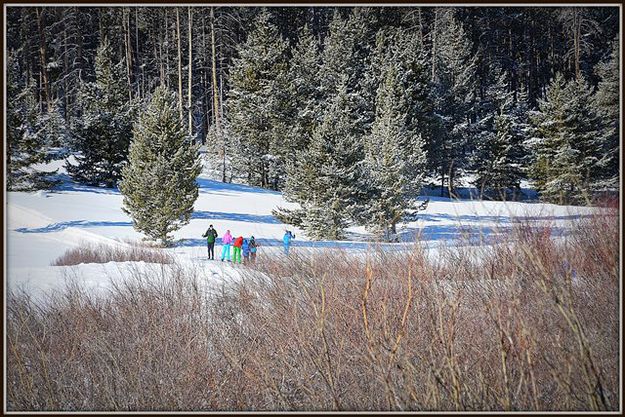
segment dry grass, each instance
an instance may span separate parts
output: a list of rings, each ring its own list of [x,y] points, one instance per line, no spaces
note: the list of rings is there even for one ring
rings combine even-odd
[[[77,265],[83,263],[100,263],[117,262],[140,261],[151,263],[169,264],[173,263],[173,258],[168,254],[160,249],[135,243],[128,245],[120,245],[100,244],[84,243],[77,247],[69,249],[61,256],[54,261],[52,265],[57,266],[62,266]]]
[[[429,262],[418,244],[408,253],[373,251],[363,259],[343,253],[306,254],[294,252],[287,262],[261,257],[253,269],[244,269],[244,277],[210,292],[199,285],[197,272],[171,265],[149,276],[137,270],[125,283],[113,287],[107,297],[96,298],[73,286],[43,306],[35,303],[23,294],[11,294],[7,308],[8,410],[617,410],[619,406],[619,366],[618,221],[616,215],[580,220],[576,234],[560,243],[551,238],[548,228],[537,229],[521,224],[510,235],[510,240],[493,247],[443,250],[440,262]]]

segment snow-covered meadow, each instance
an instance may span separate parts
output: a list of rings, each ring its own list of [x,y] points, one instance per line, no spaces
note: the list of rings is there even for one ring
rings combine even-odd
[[[567,398],[566,410],[585,407],[582,391],[597,380],[599,373],[582,375],[582,369],[599,369],[608,393],[600,407],[610,409],[617,402],[618,327],[617,261],[614,213],[577,223],[599,209],[532,203],[455,200],[423,195],[430,202],[415,222],[400,227],[401,243],[378,244],[362,227],[351,227],[347,241],[313,241],[297,228],[293,256],[283,256],[281,238],[287,227],[271,215],[273,208],[289,206],[278,192],[215,181],[207,173],[198,179],[200,191],[191,222],[175,233],[175,246],[149,256],[123,257],[145,250],[122,207],[123,197],[117,190],[87,187],[70,182],[60,168],[61,185],[56,191],[7,193],[5,285],[18,293],[7,296],[9,374],[14,381],[10,408],[69,410],[120,409],[195,410],[328,409],[326,375],[333,375],[345,394],[337,408],[357,409],[372,400],[366,409],[385,409],[380,396],[389,380],[398,381],[397,389],[420,392],[409,409],[458,409],[450,396],[444,403],[429,404],[428,393],[439,389],[433,378],[453,360],[467,397],[480,398],[481,392],[494,392],[474,408],[500,409],[511,377],[520,388],[530,371],[537,382],[517,391],[518,409],[559,409],[561,401],[552,398]],[[203,233],[211,223],[222,235],[227,228],[235,235],[254,236],[262,243],[255,267],[207,260]],[[390,342],[396,346],[384,371],[378,368],[371,355],[388,355]],[[563,348],[585,345],[594,351],[598,361]],[[587,339],[579,337],[570,317],[584,317]],[[575,290],[575,308],[561,309],[560,300],[572,295],[563,289]],[[496,367],[509,348],[513,353],[501,372]],[[570,378],[566,390],[554,381],[554,376]],[[550,231],[555,239],[571,238],[556,246],[544,231]],[[69,266],[53,266],[64,254]],[[65,387],[52,392],[37,388],[47,386]],[[98,258],[106,263],[74,263]],[[131,258],[156,261],[105,261]],[[423,252],[412,243],[419,238]],[[563,376],[567,368],[578,372]]]
[[[51,266],[53,262],[67,250],[80,245],[99,243],[122,245],[142,239],[142,235],[133,229],[131,219],[121,210],[123,197],[117,190],[83,186],[70,181],[64,172],[63,161],[55,161],[45,168],[59,169],[59,176],[64,182],[56,191],[22,192],[8,192],[6,202],[6,273],[8,289],[21,287],[34,292],[60,287],[63,283],[68,270],[89,288],[106,288],[110,276],[124,276],[124,270],[133,262],[81,265],[77,267]],[[280,222],[271,213],[277,207],[293,208],[293,204],[286,202],[280,193],[238,184],[226,184],[210,179],[207,173],[198,178],[200,190],[191,222],[173,234],[177,242],[174,248],[167,249],[179,262],[198,265],[207,280],[218,280],[235,275],[237,267],[220,261],[206,261],[206,245],[202,235],[209,225],[213,224],[220,236],[228,229],[235,236],[255,236],[260,243],[259,256],[282,256],[282,236],[287,228],[295,232],[294,250],[312,250],[339,248],[355,254],[367,252],[374,237],[362,227],[355,226],[349,229],[349,239],[345,241],[311,241],[302,231]],[[389,250],[401,250],[418,238],[433,256],[437,256],[439,245],[458,244],[459,239],[468,235],[478,241],[494,239],[510,230],[517,222],[551,225],[554,235],[565,235],[573,220],[589,215],[596,209],[584,207],[562,206],[538,203],[453,200],[447,198],[421,196],[421,200],[429,198],[429,203],[416,222],[401,225],[400,230],[403,243],[382,245]],[[216,258],[220,255],[221,246],[218,238],[216,246]]]

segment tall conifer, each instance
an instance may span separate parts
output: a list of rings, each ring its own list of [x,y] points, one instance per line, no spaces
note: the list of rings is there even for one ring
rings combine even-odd
[[[201,167],[198,156],[198,145],[194,145],[189,137],[179,114],[175,95],[161,85],[155,91],[150,103],[133,128],[133,137],[129,153],[129,164],[123,168],[120,190],[124,196],[123,210],[132,217],[134,227],[150,238],[168,245],[171,241],[171,233],[189,222],[198,193],[197,177],[200,173]]]
[[[396,225],[416,209],[416,199],[420,190],[425,168],[426,156],[423,149],[424,143],[419,132],[410,129],[407,113],[407,104],[404,96],[405,92],[400,82],[401,74],[391,62],[386,68],[384,78],[378,90],[376,102],[376,117],[370,134],[365,141],[366,156],[363,166],[362,188],[368,192],[367,198],[362,199],[362,210],[359,217],[371,228],[382,233],[385,240],[394,240],[396,232]]]
[[[78,95],[82,113],[74,119],[73,131],[74,149],[80,152],[76,157],[77,165],[67,164],[67,170],[75,180],[92,185],[115,186],[121,177],[121,171],[127,160],[128,148],[131,137],[134,105],[129,103],[127,86],[124,82],[123,69],[123,62],[114,63],[113,51],[106,37],[98,49],[95,66],[95,82],[85,84]]]

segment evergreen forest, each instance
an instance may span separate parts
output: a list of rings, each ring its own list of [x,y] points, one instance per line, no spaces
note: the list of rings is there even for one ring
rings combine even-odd
[[[322,234],[317,237],[340,238],[346,222],[353,220],[393,234],[396,222],[416,211],[412,202],[425,185],[453,199],[459,186],[467,179],[483,199],[520,199],[522,181],[528,181],[542,200],[562,204],[590,204],[603,194],[616,192],[619,180],[619,8],[615,7],[97,7],[68,6],[30,7],[6,7],[6,137],[7,189],[14,190],[54,187],[54,173],[32,169],[42,162],[74,156],[66,171],[75,182],[105,187],[118,187],[124,172],[150,172],[127,168],[133,138],[147,136],[138,120],[158,107],[148,105],[159,86],[171,94],[175,109],[176,146],[204,146],[206,158],[218,179],[282,191],[288,200],[300,203],[302,210],[275,213],[282,219]],[[196,162],[190,157],[187,171],[197,176]],[[152,114],[153,123],[159,123],[160,114]]]

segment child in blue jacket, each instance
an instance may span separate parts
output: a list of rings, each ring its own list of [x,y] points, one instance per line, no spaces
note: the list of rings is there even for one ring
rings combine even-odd
[[[244,239],[242,245],[242,252],[245,264],[249,263],[250,253],[250,245],[248,239]]]
[[[291,231],[287,230],[283,238],[284,250],[286,255],[288,256],[289,254],[289,249],[291,244],[291,240],[295,238],[295,236]]]
[[[254,236],[251,236],[249,243],[250,257],[251,263],[255,263],[257,251],[257,247],[260,245],[256,241]]]

